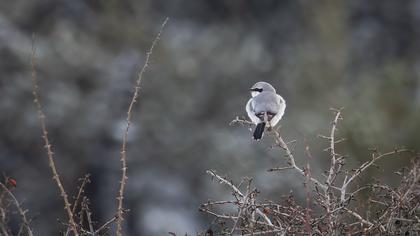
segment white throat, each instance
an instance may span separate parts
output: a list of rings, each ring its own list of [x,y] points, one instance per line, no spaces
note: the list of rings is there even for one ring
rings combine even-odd
[[[251,91],[251,96],[254,97],[258,95],[259,94],[261,93],[257,91]]]

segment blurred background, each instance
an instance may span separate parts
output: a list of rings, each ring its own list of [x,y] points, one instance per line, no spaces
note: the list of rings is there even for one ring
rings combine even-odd
[[[231,199],[229,188],[212,182],[204,170],[213,169],[237,183],[245,176],[253,177],[255,186],[261,191],[260,199],[276,200],[291,191],[298,197],[305,195],[302,185],[303,179],[291,171],[268,174],[267,169],[285,164],[282,150],[270,149],[272,138],[268,136],[261,142],[254,142],[247,127],[228,125],[233,118],[246,115],[244,108],[250,96],[249,89],[258,80],[272,83],[288,104],[281,126],[281,134],[287,141],[296,140],[294,147],[298,164],[302,166],[308,161],[304,151],[305,145],[309,146],[313,157],[310,161],[313,174],[319,177],[329,162],[328,154],[322,151],[329,144],[316,135],[328,134],[332,118],[330,107],[345,107],[337,135],[348,140],[337,148],[348,157],[349,167],[359,165],[369,158],[369,148],[376,147],[385,152],[401,146],[419,149],[420,109],[420,0],[395,1],[387,0],[364,1],[310,0],[265,1],[211,0],[204,1],[164,0],[122,1],[64,0],[0,1],[0,171],[15,178],[18,183],[15,193],[29,212],[36,235],[56,235],[63,227],[56,219],[65,220],[62,200],[52,179],[43,145],[31,91],[30,70],[31,35],[36,32],[40,91],[58,168],[70,196],[76,195],[78,178],[90,172],[92,181],[86,190],[92,204],[94,220],[103,223],[115,214],[120,172],[119,153],[127,110],[137,73],[145,61],[145,54],[166,16],[170,19],[152,56],[149,68],[143,79],[139,101],[136,105],[128,145],[128,181],[125,203],[129,209],[124,228],[126,235],[166,235],[169,230],[181,235],[201,232],[211,226],[211,218],[197,211],[200,204],[209,200]],[[392,182],[395,178],[391,173],[410,162],[402,157],[381,161],[383,168],[369,172],[368,176]]]

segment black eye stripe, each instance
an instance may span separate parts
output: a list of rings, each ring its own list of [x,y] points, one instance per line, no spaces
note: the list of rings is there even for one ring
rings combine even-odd
[[[264,90],[259,88],[254,88],[252,89],[250,90],[252,91],[261,92]]]

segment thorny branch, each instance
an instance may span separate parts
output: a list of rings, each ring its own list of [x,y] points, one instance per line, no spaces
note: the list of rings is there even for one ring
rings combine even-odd
[[[84,193],[86,184],[89,183],[90,183],[90,174],[86,174],[83,178],[79,179],[82,181],[81,184],[78,189],[79,189],[76,197],[74,201],[72,211],[73,215],[76,215],[76,210],[79,204],[79,202],[81,198],[83,193]],[[67,227],[67,230],[65,234],[66,236],[69,235],[71,228],[69,227]],[[79,224],[79,226],[81,225],[83,224]]]
[[[64,202],[65,209],[67,213],[69,219],[68,219],[71,229],[75,236],[78,236],[77,226],[74,220],[73,214],[70,203],[68,199],[68,196],[64,188],[58,173],[55,163],[54,158],[54,154],[52,150],[52,146],[49,140],[48,133],[45,121],[46,117],[43,111],[39,96],[36,66],[36,49],[33,41],[31,59],[31,71],[32,87],[33,85],[32,91],[34,99],[34,103],[35,103],[38,114],[38,119],[40,123],[42,133],[42,137],[44,141],[44,146],[47,152],[49,163],[50,168],[53,174],[53,178],[58,186],[59,190]]]
[[[384,157],[390,156],[406,152],[411,152],[411,150],[405,149],[396,149],[396,150],[382,154],[375,156],[375,153],[372,153],[372,158],[371,160],[366,162],[359,167],[359,168],[354,171],[354,174],[349,177],[346,175],[344,179],[343,183],[340,189],[341,195],[341,201],[345,203],[346,198],[345,197],[347,189],[347,188],[351,182],[368,168],[374,164],[375,162]]]
[[[336,113],[333,121],[329,139],[330,141],[330,146],[329,148],[331,157],[331,161],[330,168],[328,172],[328,176],[326,180],[326,183],[327,187],[324,191],[325,199],[325,205],[327,217],[331,217],[331,198],[333,194],[329,191],[333,187],[333,183],[338,173],[341,166],[341,165],[337,166],[338,157],[335,151],[335,135],[336,129],[341,112],[340,110],[332,110]],[[328,226],[331,233],[333,230],[333,221],[329,219],[328,223],[329,222]],[[342,162],[338,163],[342,165]]]
[[[302,168],[297,165],[294,155],[288,145],[280,135],[278,130],[268,131],[273,134],[275,145],[285,151],[288,164],[287,166],[271,168],[269,171],[295,170],[313,184],[313,189],[306,189],[315,193],[308,195],[314,199],[308,201],[315,206],[300,207],[292,195],[286,197],[284,204],[271,201],[263,203],[256,203],[255,196],[251,195],[252,191],[241,192],[240,188],[227,179],[210,170],[206,172],[233,190],[232,194],[236,200],[210,201],[201,205],[200,210],[215,217],[220,224],[221,234],[231,235],[239,232],[243,235],[281,235],[285,234],[312,235],[331,235],[344,234],[348,235],[365,234],[376,234],[402,232],[413,234],[420,233],[420,220],[418,216],[420,212],[420,167],[420,161],[414,162],[409,172],[404,171],[399,172],[402,179],[401,185],[397,189],[378,183],[361,186],[349,193],[350,188],[358,177],[382,158],[390,156],[400,156],[404,153],[414,154],[407,149],[399,149],[381,154],[377,151],[373,152],[371,159],[352,171],[344,170],[345,162],[344,156],[337,153],[336,146],[344,140],[336,137],[338,123],[342,118],[342,109],[331,109],[334,113],[331,129],[328,136],[319,135],[319,137],[328,140],[329,146],[324,150],[329,152],[330,165],[324,175],[319,178],[308,173],[310,167]],[[364,213],[360,213],[356,196],[365,191],[370,192],[368,204],[375,204],[374,208],[369,206]],[[234,205],[238,211],[236,215],[215,212],[216,205],[218,209],[226,205]],[[236,117],[230,124],[253,125],[248,121]],[[254,220],[253,214],[249,214],[249,209],[254,209],[265,221]],[[312,217],[307,217],[310,211]],[[309,188],[306,182],[305,188]],[[230,226],[227,222],[231,222]]]
[[[120,156],[120,160],[122,164],[122,171],[119,190],[117,199],[118,203],[117,212],[117,217],[116,224],[117,222],[117,227],[116,236],[122,236],[122,223],[124,210],[123,207],[123,202],[125,186],[127,179],[127,171],[126,156],[128,136],[129,129],[131,124],[132,112],[134,105],[136,102],[139,95],[140,90],[140,86],[144,73],[149,65],[149,61],[154,49],[158,42],[165,26],[169,19],[170,18],[166,18],[162,24],[159,31],[157,35],[154,39],[146,55],[146,59],[144,64],[138,75],[134,89],[135,89],[127,112],[126,123],[125,131],[124,131],[122,143]]]
[[[4,184],[0,182],[0,186],[2,190],[1,193],[3,192],[7,193],[12,200],[21,217],[23,226],[26,230],[26,231],[29,236],[33,236],[33,233],[30,227],[29,221],[26,216],[26,210],[23,210],[19,202],[14,195]],[[7,230],[2,226],[4,226],[3,223],[0,222],[1,226],[2,225],[1,229],[3,232],[3,234],[8,235]],[[0,209],[4,210],[4,208],[2,207],[1,200],[0,202]],[[1,217],[4,218],[4,216]]]
[[[245,204],[249,193],[246,195],[242,194],[242,193],[233,183],[222,177],[218,175],[212,170],[208,170],[207,173],[209,174],[220,181],[220,183],[226,184],[228,186],[233,190],[235,195],[239,196],[240,198],[239,204]],[[256,212],[266,221],[268,225],[273,226],[272,222],[271,221],[268,217],[268,216],[263,213],[260,209],[256,209]]]
[[[272,131],[275,136],[276,140],[275,140],[277,145],[286,151],[286,154],[289,160],[289,166],[287,167],[282,168],[284,169],[294,169],[304,177],[306,178],[306,176],[305,171],[296,165],[295,159],[291,151],[286,143],[282,138],[277,130],[274,130]],[[319,181],[316,179],[312,177],[310,177],[309,180],[310,180],[323,189],[326,189],[327,187]],[[278,169],[273,169],[276,170],[283,170],[280,168],[276,168]]]

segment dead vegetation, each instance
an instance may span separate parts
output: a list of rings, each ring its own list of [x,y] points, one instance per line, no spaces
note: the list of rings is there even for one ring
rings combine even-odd
[[[365,163],[354,169],[346,169],[346,157],[337,152],[336,145],[344,141],[337,138],[336,131],[342,116],[341,110],[332,109],[334,115],[329,136],[318,136],[328,142],[326,150],[331,164],[320,179],[311,175],[310,166],[301,167],[297,165],[292,151],[280,135],[279,130],[275,130],[271,132],[276,147],[284,150],[288,165],[269,169],[269,172],[285,175],[287,171],[293,170],[302,175],[303,188],[306,193],[306,205],[298,203],[293,195],[285,196],[280,202],[258,199],[259,192],[256,187],[252,185],[252,179],[245,178],[238,184],[212,170],[206,171],[214,181],[224,185],[232,192],[232,198],[228,200],[209,201],[201,205],[200,211],[215,217],[211,229],[211,235],[222,235],[385,235],[420,235],[420,162],[416,153],[406,149],[396,149],[383,153],[378,150],[372,150],[371,155]],[[410,167],[391,173],[400,179],[400,185],[394,188],[377,180],[362,186],[355,183],[367,169],[375,165],[378,160],[388,157],[399,157],[409,154],[413,159]],[[248,126],[248,121],[236,118],[233,122]],[[359,197],[363,193],[367,201],[362,203]],[[311,157],[308,146],[306,147],[307,156]],[[228,211],[232,206],[236,211]]]
[[[63,184],[55,163],[55,155],[53,151],[53,147],[49,139],[45,113],[44,113],[39,92],[36,63],[37,54],[35,44],[35,35],[33,38],[33,44],[31,54],[31,74],[33,99],[36,109],[41,131],[50,169],[52,173],[52,178],[55,182],[63,201],[64,206],[67,216],[67,220],[58,219],[62,225],[63,230],[62,235],[68,236],[71,235],[77,236],[82,235],[94,236],[103,235],[108,235],[112,225],[115,225],[116,230],[115,235],[123,235],[123,220],[124,214],[129,210],[124,208],[124,201],[125,187],[127,179],[127,172],[126,155],[128,139],[128,134],[133,114],[134,105],[137,101],[140,93],[140,86],[143,75],[147,68],[153,51],[159,40],[165,26],[170,18],[166,18],[161,25],[159,30],[146,54],[146,59],[144,65],[139,71],[137,79],[134,86],[134,90],[128,107],[126,119],[126,125],[123,133],[120,156],[121,166],[121,178],[116,199],[117,201],[116,214],[104,223],[94,222],[92,218],[93,213],[90,209],[91,203],[85,193],[86,186],[90,183],[89,174],[86,174],[84,178],[81,178],[81,183],[78,189],[77,194],[72,202]],[[21,235],[33,235],[30,225],[31,220],[28,220],[26,213],[27,211],[23,209],[12,191],[16,185],[15,180],[5,176],[4,184],[0,182],[0,236]],[[15,216],[15,211],[11,209],[13,205],[16,209],[21,221],[18,231],[13,230],[9,223],[10,219]]]

